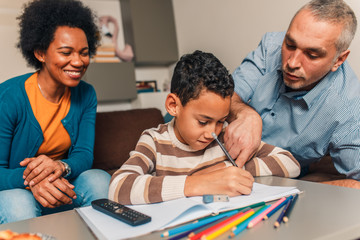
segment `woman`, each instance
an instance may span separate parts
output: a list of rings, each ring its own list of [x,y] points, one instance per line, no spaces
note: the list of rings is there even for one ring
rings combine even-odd
[[[90,170],[93,158],[94,133],[97,101],[95,92],[92,86],[80,80],[89,66],[90,56],[94,54],[99,41],[97,28],[94,22],[94,17],[90,9],[77,0],[35,0],[25,5],[22,15],[18,18],[20,22],[20,38],[18,46],[30,66],[34,67],[38,71],[13,78],[0,84],[0,223],[11,222],[88,205],[95,199],[107,197],[108,186],[111,176],[101,170]]]

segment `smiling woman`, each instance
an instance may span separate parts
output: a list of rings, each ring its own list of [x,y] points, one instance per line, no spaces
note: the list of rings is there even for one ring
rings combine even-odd
[[[4,114],[0,116],[0,183],[0,224],[39,216],[88,205],[95,199],[107,197],[108,187],[110,176],[102,170],[89,170],[92,167],[96,109],[97,104],[95,91],[92,86],[81,80],[90,62],[90,56],[94,54],[99,41],[97,28],[94,22],[95,17],[90,9],[77,0],[34,0],[25,5],[23,13],[19,18],[20,22],[20,36],[18,46],[29,65],[33,67],[38,71],[15,77],[0,84],[0,111]]]

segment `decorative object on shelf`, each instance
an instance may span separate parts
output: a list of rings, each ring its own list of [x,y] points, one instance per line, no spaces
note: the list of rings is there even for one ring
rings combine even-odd
[[[147,81],[136,81],[136,88],[138,93],[149,92],[157,92],[157,84],[156,80],[151,80]]]

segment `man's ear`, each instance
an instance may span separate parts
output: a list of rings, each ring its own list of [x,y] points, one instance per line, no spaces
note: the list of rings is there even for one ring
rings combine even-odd
[[[165,107],[168,113],[173,116],[176,117],[179,111],[179,107],[181,106],[181,102],[177,95],[173,93],[169,93],[165,101]]]
[[[34,50],[34,55],[39,61],[43,63],[44,61],[45,63],[45,55],[43,51],[38,50]]]
[[[350,50],[346,50],[342,52],[338,57],[336,61],[331,69],[332,72],[336,71],[343,63],[347,58],[350,52]]]

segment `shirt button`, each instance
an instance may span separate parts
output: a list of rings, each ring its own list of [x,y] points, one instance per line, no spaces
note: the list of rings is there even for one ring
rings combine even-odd
[[[271,116],[273,116],[274,118],[275,114],[274,112],[273,112],[271,112]]]

